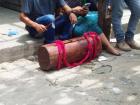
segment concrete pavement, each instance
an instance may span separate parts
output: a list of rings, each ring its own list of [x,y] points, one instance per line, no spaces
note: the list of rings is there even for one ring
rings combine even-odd
[[[107,58],[107,60],[103,61],[94,60],[93,62],[76,67],[71,69],[67,68],[63,69],[59,71],[49,72],[44,72],[39,69],[39,66],[34,57],[30,57],[26,59],[22,59],[12,62],[11,63],[7,62],[0,64],[0,105],[140,105],[140,51],[134,50],[133,51],[126,53],[119,57],[109,55],[105,53],[101,53],[103,57]]]

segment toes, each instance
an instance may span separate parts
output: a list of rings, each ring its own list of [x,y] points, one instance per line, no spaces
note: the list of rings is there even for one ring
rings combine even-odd
[[[120,56],[122,54],[117,50],[116,50],[111,53],[117,56]]]
[[[114,49],[108,49],[108,52],[111,54],[118,56],[122,55],[121,54],[118,50]]]

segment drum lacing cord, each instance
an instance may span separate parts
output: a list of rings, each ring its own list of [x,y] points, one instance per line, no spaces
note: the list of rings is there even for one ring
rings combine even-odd
[[[85,55],[82,60],[78,61],[80,62],[73,63],[69,63],[67,60],[67,54],[65,49],[65,45],[63,41],[59,40],[56,40],[55,43],[58,48],[58,58],[57,69],[60,69],[62,65],[69,67],[75,67],[82,64],[87,61],[89,61],[89,62],[94,59],[97,55],[96,46],[97,48],[97,41],[100,41],[98,35],[94,32],[89,32],[84,34],[84,38],[85,38],[88,44],[87,47],[87,51]],[[91,42],[89,38],[93,39],[92,40]]]

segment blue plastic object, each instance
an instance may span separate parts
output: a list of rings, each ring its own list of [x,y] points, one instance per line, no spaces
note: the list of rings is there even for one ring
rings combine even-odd
[[[95,32],[99,34],[103,33],[102,32],[102,31],[98,24],[98,12],[94,12],[96,11],[92,12],[89,12],[86,16],[82,17],[83,16],[78,17],[78,22],[75,26],[73,31],[74,35],[79,36],[83,35],[85,32],[89,32],[90,31]]]
[[[9,29],[8,34],[8,36],[14,36],[18,34],[18,31],[15,29]]]

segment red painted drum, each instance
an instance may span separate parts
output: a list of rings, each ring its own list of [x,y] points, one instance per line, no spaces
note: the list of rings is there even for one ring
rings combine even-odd
[[[38,54],[38,59],[40,67],[43,70],[54,70],[61,69],[63,67],[74,67],[83,64],[84,62],[88,62],[94,59],[100,55],[102,49],[102,45],[101,41],[99,37],[96,33],[92,32],[87,32],[89,33],[85,33],[82,37],[79,37],[64,41],[60,41],[58,40],[51,44],[42,45],[39,49]]]

